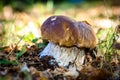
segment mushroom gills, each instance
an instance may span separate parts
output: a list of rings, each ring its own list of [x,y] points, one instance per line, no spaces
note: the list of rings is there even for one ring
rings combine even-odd
[[[81,66],[84,62],[85,53],[84,50],[82,50],[74,46],[75,47],[66,47],[60,46],[57,44],[55,44],[51,42],[49,42],[47,46],[45,48],[39,55],[40,59],[41,58],[45,56],[53,56],[51,57],[55,58],[55,60],[58,64],[60,66],[69,66],[70,63],[76,64],[75,65],[78,70],[82,69],[81,68]]]

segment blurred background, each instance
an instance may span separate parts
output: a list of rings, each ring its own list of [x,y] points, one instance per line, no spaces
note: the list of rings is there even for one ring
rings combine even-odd
[[[113,28],[115,28],[118,24],[119,26],[120,18],[120,0],[0,0],[0,47],[7,46],[12,45],[10,44],[15,44],[20,41],[20,45],[28,44],[32,44],[31,42],[33,39],[41,37],[40,31],[40,27],[45,20],[49,17],[53,15],[62,15],[67,16],[78,21],[84,21],[84,20],[91,24],[94,30],[97,35],[98,39],[102,39],[101,40],[105,39],[106,35],[108,34],[104,34],[108,32],[104,31],[100,31],[102,30],[106,30],[112,27]]]
[[[81,52],[85,51],[86,55],[84,62],[84,65],[81,71],[77,71],[77,75],[76,76],[80,73],[79,77],[76,79],[91,80],[108,80],[106,79],[113,80],[119,80],[120,78],[120,0],[0,0],[0,80],[33,80],[37,79],[44,80],[48,80],[48,76],[50,80],[56,79],[55,80],[67,79],[71,80],[72,76],[66,76],[67,75],[73,75],[70,73],[75,69],[66,65],[65,69],[64,66],[60,67],[59,68],[57,64],[53,57],[49,56],[46,56],[40,59],[39,58],[38,54],[46,47],[47,43],[47,42],[42,40],[42,38],[40,28],[44,21],[49,17],[55,15],[63,15],[71,18],[77,21],[87,21],[91,26],[96,34],[98,40],[98,44],[96,46],[95,50],[90,50],[84,49],[83,48]],[[92,57],[89,56],[89,54],[94,54],[96,55],[96,59],[92,60]],[[74,67],[74,61],[69,63],[72,64]],[[74,69],[72,70],[67,70],[68,67],[72,69]],[[60,73],[62,72],[63,74]]]

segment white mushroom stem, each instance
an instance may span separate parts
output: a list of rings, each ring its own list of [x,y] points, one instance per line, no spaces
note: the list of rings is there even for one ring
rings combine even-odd
[[[76,47],[68,47],[70,48],[66,47],[62,47],[58,45],[51,42],[49,42],[47,46],[45,48],[40,54],[40,58],[47,55],[50,56],[54,57],[59,66],[68,66],[70,62],[74,64],[75,64],[76,68],[76,69],[80,70],[81,69],[81,65],[84,63],[84,59],[85,55],[84,52],[85,54],[84,50],[82,50]]]

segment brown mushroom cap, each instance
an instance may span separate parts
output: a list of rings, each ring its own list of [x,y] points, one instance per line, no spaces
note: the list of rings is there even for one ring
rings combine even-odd
[[[74,26],[75,21],[65,16],[52,16],[50,17],[45,21],[41,27],[41,33],[44,39],[46,39],[52,42],[57,43],[60,45],[69,46],[73,46],[74,45],[76,41],[75,39],[76,35],[75,37],[76,31],[74,30],[76,30]]]
[[[84,21],[80,21],[82,22],[77,22],[77,26],[78,24],[77,29],[78,30],[77,33],[78,31],[77,36],[78,34],[77,45],[78,47],[82,47],[91,48],[91,49],[95,47],[96,47],[97,41],[96,36],[92,28],[91,27],[91,26],[88,22]]]
[[[96,42],[97,43],[95,34],[91,27],[88,23],[84,21],[80,22],[77,22],[65,16],[52,16],[50,17],[45,21],[41,27],[41,33],[44,39],[48,40],[55,43],[56,43],[60,44],[58,45],[69,46],[67,47],[75,45],[79,47],[94,48],[96,46]]]

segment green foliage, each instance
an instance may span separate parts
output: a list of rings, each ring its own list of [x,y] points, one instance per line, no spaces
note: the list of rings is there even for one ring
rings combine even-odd
[[[47,2],[47,6],[46,4],[48,11],[52,11],[53,9],[53,5],[54,7],[53,3],[54,5],[53,0],[48,0]]]
[[[4,76],[0,78],[0,80],[7,80],[7,78],[8,77]]]
[[[2,64],[9,65],[9,64],[13,65],[17,64],[16,61],[10,61],[5,58],[1,59],[0,62],[1,66]]]
[[[39,39],[40,38],[36,38],[31,41],[34,43],[36,43]]]
[[[28,71],[24,71],[24,74],[26,78],[26,80],[31,80],[31,78]]]
[[[47,42],[42,41],[44,42],[38,44],[38,48],[45,48],[47,44]]]
[[[26,48],[27,47],[23,46],[20,52],[17,53],[16,56],[17,59],[23,55],[26,51]]]
[[[32,32],[28,33],[30,34],[24,36],[23,40],[27,42],[29,42],[33,40],[34,38],[34,36]]]
[[[4,47],[0,47],[1,52],[3,49],[4,51]]]
[[[39,43],[38,42],[39,39],[43,39],[41,37],[40,38],[36,38],[32,40],[32,44],[33,43],[39,48],[45,48],[47,44],[47,41],[43,40],[43,42]]]
[[[107,61],[110,61],[111,57],[111,56],[114,52],[113,46],[112,48],[114,42],[115,42],[117,34],[116,36],[116,32],[114,28],[108,28],[110,29],[101,30],[97,35],[99,39],[98,49],[99,49],[103,52],[104,56]],[[103,39],[105,40],[100,40],[101,37],[102,39],[103,35],[105,35],[106,34],[105,38]]]

